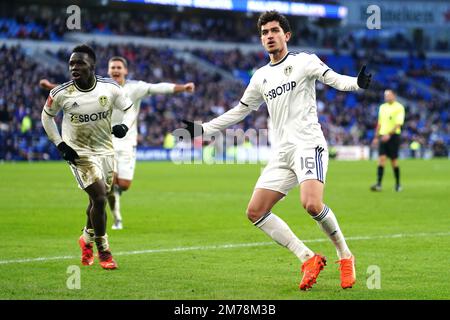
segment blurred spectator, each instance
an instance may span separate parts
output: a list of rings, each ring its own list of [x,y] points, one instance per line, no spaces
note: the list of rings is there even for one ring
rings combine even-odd
[[[448,157],[448,149],[445,143],[441,140],[436,140],[438,141],[434,142],[433,147],[432,145],[433,155],[435,157]]]
[[[417,138],[415,136],[409,145],[410,153],[410,157],[414,159],[415,158],[421,158],[422,156],[420,150],[421,152],[421,145]]]

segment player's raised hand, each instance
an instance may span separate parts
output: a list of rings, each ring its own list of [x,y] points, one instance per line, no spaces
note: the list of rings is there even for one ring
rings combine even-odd
[[[75,164],[76,164],[76,159],[79,159],[79,156],[75,150],[69,146],[64,142],[60,142],[62,143],[58,144],[57,148],[62,158],[70,163]]]
[[[357,79],[357,83],[360,88],[366,89],[369,87],[371,80],[371,78],[372,74],[367,74],[365,73],[366,67],[364,64],[358,74]]]
[[[195,90],[195,84],[193,82],[189,82],[189,83],[184,84],[184,91],[186,92],[193,93]]]
[[[51,90],[57,86],[56,84],[50,82],[49,80],[45,79],[41,79],[39,82],[39,86],[43,89],[47,90]]]
[[[204,131],[202,125],[186,120],[182,120],[183,123],[186,124],[187,127],[185,128],[190,134],[192,138],[197,137],[195,136],[200,136],[202,135]]]
[[[121,125],[116,125],[112,127],[112,133],[113,133],[115,137],[120,138],[126,137],[125,136],[128,130],[128,127],[124,124],[119,124]]]

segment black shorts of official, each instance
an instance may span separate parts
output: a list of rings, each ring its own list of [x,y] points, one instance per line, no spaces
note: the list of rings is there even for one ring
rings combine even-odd
[[[400,135],[398,134],[393,134],[395,135],[391,135],[390,139],[386,142],[384,142],[380,141],[379,148],[379,155],[386,155],[388,158],[393,159],[397,159],[399,154],[400,142]]]

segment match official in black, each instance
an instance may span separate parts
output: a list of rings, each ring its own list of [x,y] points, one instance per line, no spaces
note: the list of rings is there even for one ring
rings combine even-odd
[[[384,167],[386,162],[386,158],[390,158],[396,180],[395,191],[400,192],[402,189],[400,182],[400,171],[398,163],[398,157],[400,145],[400,140],[401,126],[403,125],[405,116],[405,109],[403,105],[396,100],[396,96],[393,90],[387,89],[384,93],[385,102],[380,106],[378,116],[378,122],[375,131],[375,135],[373,141],[373,145],[379,144],[379,156],[377,172],[377,183],[370,187],[372,191],[382,191],[382,182],[384,171]]]

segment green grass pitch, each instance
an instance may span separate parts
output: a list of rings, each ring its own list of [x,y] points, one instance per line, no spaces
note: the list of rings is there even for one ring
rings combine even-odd
[[[400,164],[404,191],[395,194],[392,170],[387,166],[382,193],[371,193],[368,188],[375,180],[376,163],[372,161],[352,162],[330,161],[325,192],[325,203],[335,212],[357,262],[357,285],[345,291],[340,288],[336,253],[333,246],[299,204],[299,190],[294,190],[272,210],[288,223],[296,234],[308,244],[311,249],[328,256],[328,263],[311,292],[298,291],[300,263],[288,250],[277,245],[247,220],[245,210],[254,185],[261,171],[262,165],[185,165],[139,162],[132,188],[123,195],[121,203],[125,229],[121,231],[110,230],[112,219],[108,213],[108,231],[111,247],[121,269],[113,271],[102,270],[97,262],[91,267],[80,266],[77,241],[85,221],[86,194],[78,189],[69,168],[62,162],[34,163],[0,163],[0,299],[250,299],[450,299],[450,259],[448,253],[450,241],[450,160],[401,160]],[[80,289],[68,289],[67,282],[72,274],[67,272],[70,265],[80,267]],[[375,274],[370,270],[379,270],[380,287],[373,288]]]

